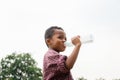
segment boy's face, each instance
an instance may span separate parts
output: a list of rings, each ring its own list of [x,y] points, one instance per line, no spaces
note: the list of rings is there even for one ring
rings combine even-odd
[[[60,52],[64,51],[66,47],[64,43],[66,40],[66,35],[64,31],[60,29],[55,29],[54,32],[53,37],[52,35],[52,39],[51,37],[48,42],[49,48],[51,48],[58,52]]]

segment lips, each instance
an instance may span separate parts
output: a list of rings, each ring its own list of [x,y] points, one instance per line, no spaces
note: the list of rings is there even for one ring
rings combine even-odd
[[[66,45],[64,43],[63,47],[66,48]]]

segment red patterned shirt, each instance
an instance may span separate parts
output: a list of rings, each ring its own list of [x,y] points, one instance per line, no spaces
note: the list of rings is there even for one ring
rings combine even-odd
[[[70,70],[66,68],[66,66],[65,62],[67,58],[67,56],[61,55],[57,52],[51,49],[50,48],[44,56],[43,67],[43,80],[73,80]]]

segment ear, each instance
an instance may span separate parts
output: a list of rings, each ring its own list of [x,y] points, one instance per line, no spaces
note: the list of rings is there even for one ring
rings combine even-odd
[[[51,43],[51,40],[50,39],[46,39],[47,46],[48,45],[52,44]]]

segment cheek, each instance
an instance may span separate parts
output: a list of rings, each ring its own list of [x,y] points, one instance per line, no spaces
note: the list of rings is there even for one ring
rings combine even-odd
[[[60,43],[62,42],[58,41],[55,43],[59,46],[62,44]]]
[[[59,48],[60,48],[61,43],[59,41],[55,41],[57,42],[54,42],[54,47]]]
[[[53,41],[52,42],[53,47],[54,46],[58,46],[59,44],[59,42],[55,40]]]

